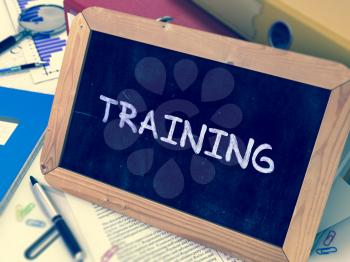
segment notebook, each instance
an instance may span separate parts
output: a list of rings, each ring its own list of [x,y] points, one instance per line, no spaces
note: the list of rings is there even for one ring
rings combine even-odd
[[[0,214],[4,211],[5,207],[9,200],[35,156],[39,149],[43,139],[43,134],[46,128],[54,96],[45,94],[18,90],[4,87],[0,87],[0,177]]]

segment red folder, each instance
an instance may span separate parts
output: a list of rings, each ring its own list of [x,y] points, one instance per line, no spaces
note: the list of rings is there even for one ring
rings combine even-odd
[[[67,24],[68,26],[68,13],[74,15],[80,12],[87,7],[95,6],[102,7],[149,18],[154,19],[165,16],[170,16],[174,19],[172,23],[218,34],[234,37],[238,37],[239,36],[207,14],[192,3],[187,0],[64,0],[64,7],[66,15]]]

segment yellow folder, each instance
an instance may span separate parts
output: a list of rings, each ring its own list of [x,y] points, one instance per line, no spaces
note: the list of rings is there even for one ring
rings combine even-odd
[[[192,0],[197,4],[220,20],[228,26],[248,40],[270,45],[278,48],[294,50],[303,53],[338,61],[350,66],[350,0]]]

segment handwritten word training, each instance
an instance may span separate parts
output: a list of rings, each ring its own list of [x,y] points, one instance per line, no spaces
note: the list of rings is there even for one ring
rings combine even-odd
[[[134,122],[137,115],[137,110],[131,103],[124,101],[120,101],[101,95],[100,100],[105,102],[105,112],[102,120],[105,124],[109,118],[111,107],[118,105],[120,106],[119,121],[119,128],[130,128],[130,131],[142,135],[146,130],[152,133],[154,139],[167,143],[174,146],[185,147],[188,142],[196,155],[202,153],[205,155],[219,160],[223,159],[225,161],[230,162],[234,154],[238,163],[242,169],[246,169],[248,167],[250,160],[255,170],[261,173],[272,173],[274,170],[274,161],[270,158],[264,155],[259,158],[259,162],[265,163],[263,166],[257,162],[258,157],[266,150],[272,150],[272,146],[266,143],[259,145],[254,148],[255,141],[252,137],[249,140],[244,153],[242,151],[239,147],[236,135],[230,134],[223,130],[215,128],[211,128],[204,124],[203,123],[196,142],[197,136],[193,134],[190,122],[174,115],[164,115],[164,119],[170,122],[170,127],[166,136],[159,137],[157,130],[157,126],[154,115],[154,110],[150,110],[146,115],[144,119],[139,124],[139,128]],[[215,135],[215,141],[209,150],[203,150],[203,144],[205,137],[209,133],[209,135]],[[226,148],[226,153],[223,155],[219,155],[218,150],[222,137],[226,137],[229,136],[229,142]],[[181,125],[182,134],[179,141],[175,141],[173,136],[176,128],[180,128]]]

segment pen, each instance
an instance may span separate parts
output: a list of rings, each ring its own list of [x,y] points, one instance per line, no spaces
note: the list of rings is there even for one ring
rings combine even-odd
[[[16,72],[33,68],[36,68],[46,66],[48,65],[48,63],[42,62],[34,62],[36,63],[32,63],[20,65],[7,68],[4,68],[0,69],[0,74],[3,73],[11,73]]]
[[[38,182],[34,177],[30,176],[30,180],[32,184],[33,192],[39,202],[53,223],[55,227],[59,233],[74,259],[74,261],[83,261],[84,255],[77,241],[68,226],[65,222],[60,214],[56,210],[49,199],[41,186]]]

